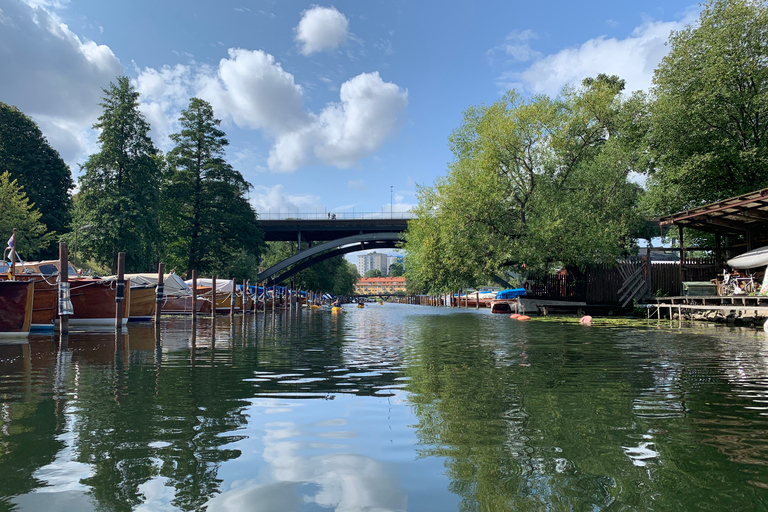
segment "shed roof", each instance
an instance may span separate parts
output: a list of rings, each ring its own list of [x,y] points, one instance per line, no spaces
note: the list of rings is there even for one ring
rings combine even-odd
[[[666,227],[679,226],[724,235],[741,234],[754,230],[768,230],[768,188],[766,188],[699,207],[659,218],[659,224],[662,228]]]

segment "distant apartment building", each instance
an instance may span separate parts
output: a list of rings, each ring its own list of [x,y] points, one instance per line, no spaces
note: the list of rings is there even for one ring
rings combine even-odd
[[[373,252],[365,255],[358,255],[357,264],[357,268],[360,275],[363,276],[370,270],[377,269],[381,272],[382,276],[388,276],[388,255],[381,253]]]
[[[361,295],[396,294],[405,294],[406,290],[406,283],[404,277],[377,277],[375,278],[362,278],[358,280],[355,286],[356,294]]]

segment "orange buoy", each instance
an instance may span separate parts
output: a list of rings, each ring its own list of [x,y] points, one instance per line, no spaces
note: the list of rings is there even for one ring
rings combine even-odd
[[[522,315],[517,318],[518,321],[525,321],[530,320],[531,317],[526,315]]]
[[[509,316],[511,317],[509,318],[513,319],[517,319],[522,315],[515,313]]]
[[[591,324],[592,322],[592,317],[588,315],[584,315],[580,320],[580,323],[583,324]]]

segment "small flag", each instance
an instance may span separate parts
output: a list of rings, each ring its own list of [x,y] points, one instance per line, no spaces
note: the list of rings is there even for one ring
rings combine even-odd
[[[7,243],[7,247],[13,249],[15,244],[14,235],[13,236],[12,234]]]

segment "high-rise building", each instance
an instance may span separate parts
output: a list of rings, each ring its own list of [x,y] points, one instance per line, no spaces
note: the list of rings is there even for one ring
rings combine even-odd
[[[373,252],[365,255],[358,255],[357,268],[360,275],[363,276],[370,270],[377,269],[381,272],[382,276],[388,276],[388,255],[381,253]]]

